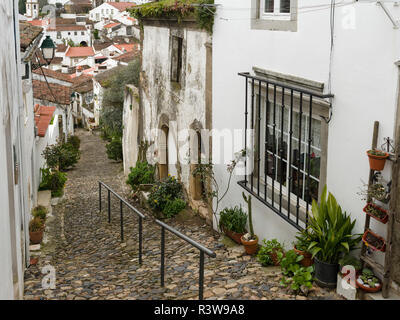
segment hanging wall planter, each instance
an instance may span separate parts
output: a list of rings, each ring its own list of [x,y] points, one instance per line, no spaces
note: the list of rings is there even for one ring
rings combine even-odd
[[[388,214],[386,210],[372,203],[367,203],[367,204],[363,209],[364,212],[368,215],[375,219],[384,224],[386,224],[388,220]]]
[[[384,168],[386,160],[389,156],[389,154],[385,152],[378,150],[369,150],[368,149],[367,154],[369,158],[370,169],[373,170],[378,171],[382,171]]]
[[[385,252],[386,247],[386,243],[384,238],[372,232],[371,230],[367,229],[364,234],[362,239],[366,246],[371,248],[372,249],[378,251]]]

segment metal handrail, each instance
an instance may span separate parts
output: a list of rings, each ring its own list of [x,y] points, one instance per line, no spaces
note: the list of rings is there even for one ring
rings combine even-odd
[[[216,256],[215,252],[205,247],[177,230],[166,224],[156,219],[155,222],[161,226],[161,266],[160,270],[161,274],[161,286],[164,287],[165,269],[165,229],[183,240],[184,240],[196,248],[199,249],[200,253],[199,276],[199,300],[203,300],[204,275],[204,256],[205,252],[208,256],[215,258]]]
[[[139,220],[138,226],[139,248],[139,264],[142,265],[142,248],[143,246],[142,241],[143,237],[142,232],[143,234],[142,220],[146,218],[142,213],[126,201],[107,185],[103,182],[99,180],[99,210],[101,213],[102,207],[102,202],[101,191],[103,185],[107,189],[108,195],[108,223],[112,222],[111,221],[111,196],[110,198],[111,193],[119,199],[120,203],[120,229],[121,241],[125,240],[124,239],[123,218],[123,204],[127,206],[130,209],[138,216]]]
[[[161,274],[161,286],[164,287],[165,271],[165,230],[167,230],[196,248],[200,251],[199,278],[199,300],[203,300],[204,274],[204,253],[211,257],[216,258],[216,253],[209,249],[185,235],[172,227],[156,219],[155,218],[155,223],[161,226],[161,266],[160,270]],[[142,225],[142,219],[146,218],[141,212],[126,201],[107,185],[103,182],[99,180],[99,210],[102,211],[102,199],[101,194],[102,186],[106,187],[108,194],[108,222],[111,223],[111,193],[115,195],[120,201],[120,213],[121,235],[121,239],[123,242],[123,212],[122,208],[124,204],[138,215],[139,221],[139,264],[142,264],[142,234],[143,230]]]

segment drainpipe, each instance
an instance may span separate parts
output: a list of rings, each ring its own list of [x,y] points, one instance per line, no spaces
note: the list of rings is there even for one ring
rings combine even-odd
[[[399,29],[399,22],[395,19],[386,6],[381,0],[378,0],[377,3],[377,5],[381,6],[385,13],[391,21],[393,25],[394,29]]]

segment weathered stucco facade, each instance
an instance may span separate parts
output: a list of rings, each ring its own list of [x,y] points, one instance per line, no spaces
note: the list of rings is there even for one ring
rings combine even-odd
[[[211,36],[205,31],[199,29],[193,21],[183,21],[179,24],[173,21],[157,20],[144,20],[142,34],[142,67],[139,92],[140,100],[137,113],[135,107],[130,110],[130,104],[135,105],[130,94],[126,95],[124,118],[124,127],[131,126],[130,132],[137,132],[134,143],[130,143],[134,136],[124,140],[124,156],[128,157],[126,161],[125,172],[129,172],[129,166],[134,166],[139,151],[137,147],[141,142],[146,141],[152,143],[147,154],[147,161],[157,164],[158,174],[161,179],[168,175],[176,176],[183,184],[193,207],[193,200],[201,200],[201,191],[194,192],[194,179],[191,173],[190,156],[189,145],[197,153],[201,149],[201,156],[204,157],[209,148],[209,144],[198,140],[199,134],[203,129],[211,129],[211,122],[209,118],[211,105],[209,85],[211,68]],[[137,120],[131,120],[132,113],[136,114]]]

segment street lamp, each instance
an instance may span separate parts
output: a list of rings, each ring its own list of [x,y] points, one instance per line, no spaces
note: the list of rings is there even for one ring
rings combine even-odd
[[[47,35],[45,40],[43,41],[41,46],[40,48],[42,52],[42,54],[47,63],[47,65],[49,65],[53,59],[55,54],[55,49],[56,47],[50,36]]]
[[[32,64],[32,69],[34,70],[43,66],[46,66],[50,65],[50,64],[53,59],[55,55],[55,50],[56,46],[48,34],[45,39],[42,43],[40,47],[41,52],[43,57],[47,64],[41,64],[39,58],[38,60],[38,64]]]

